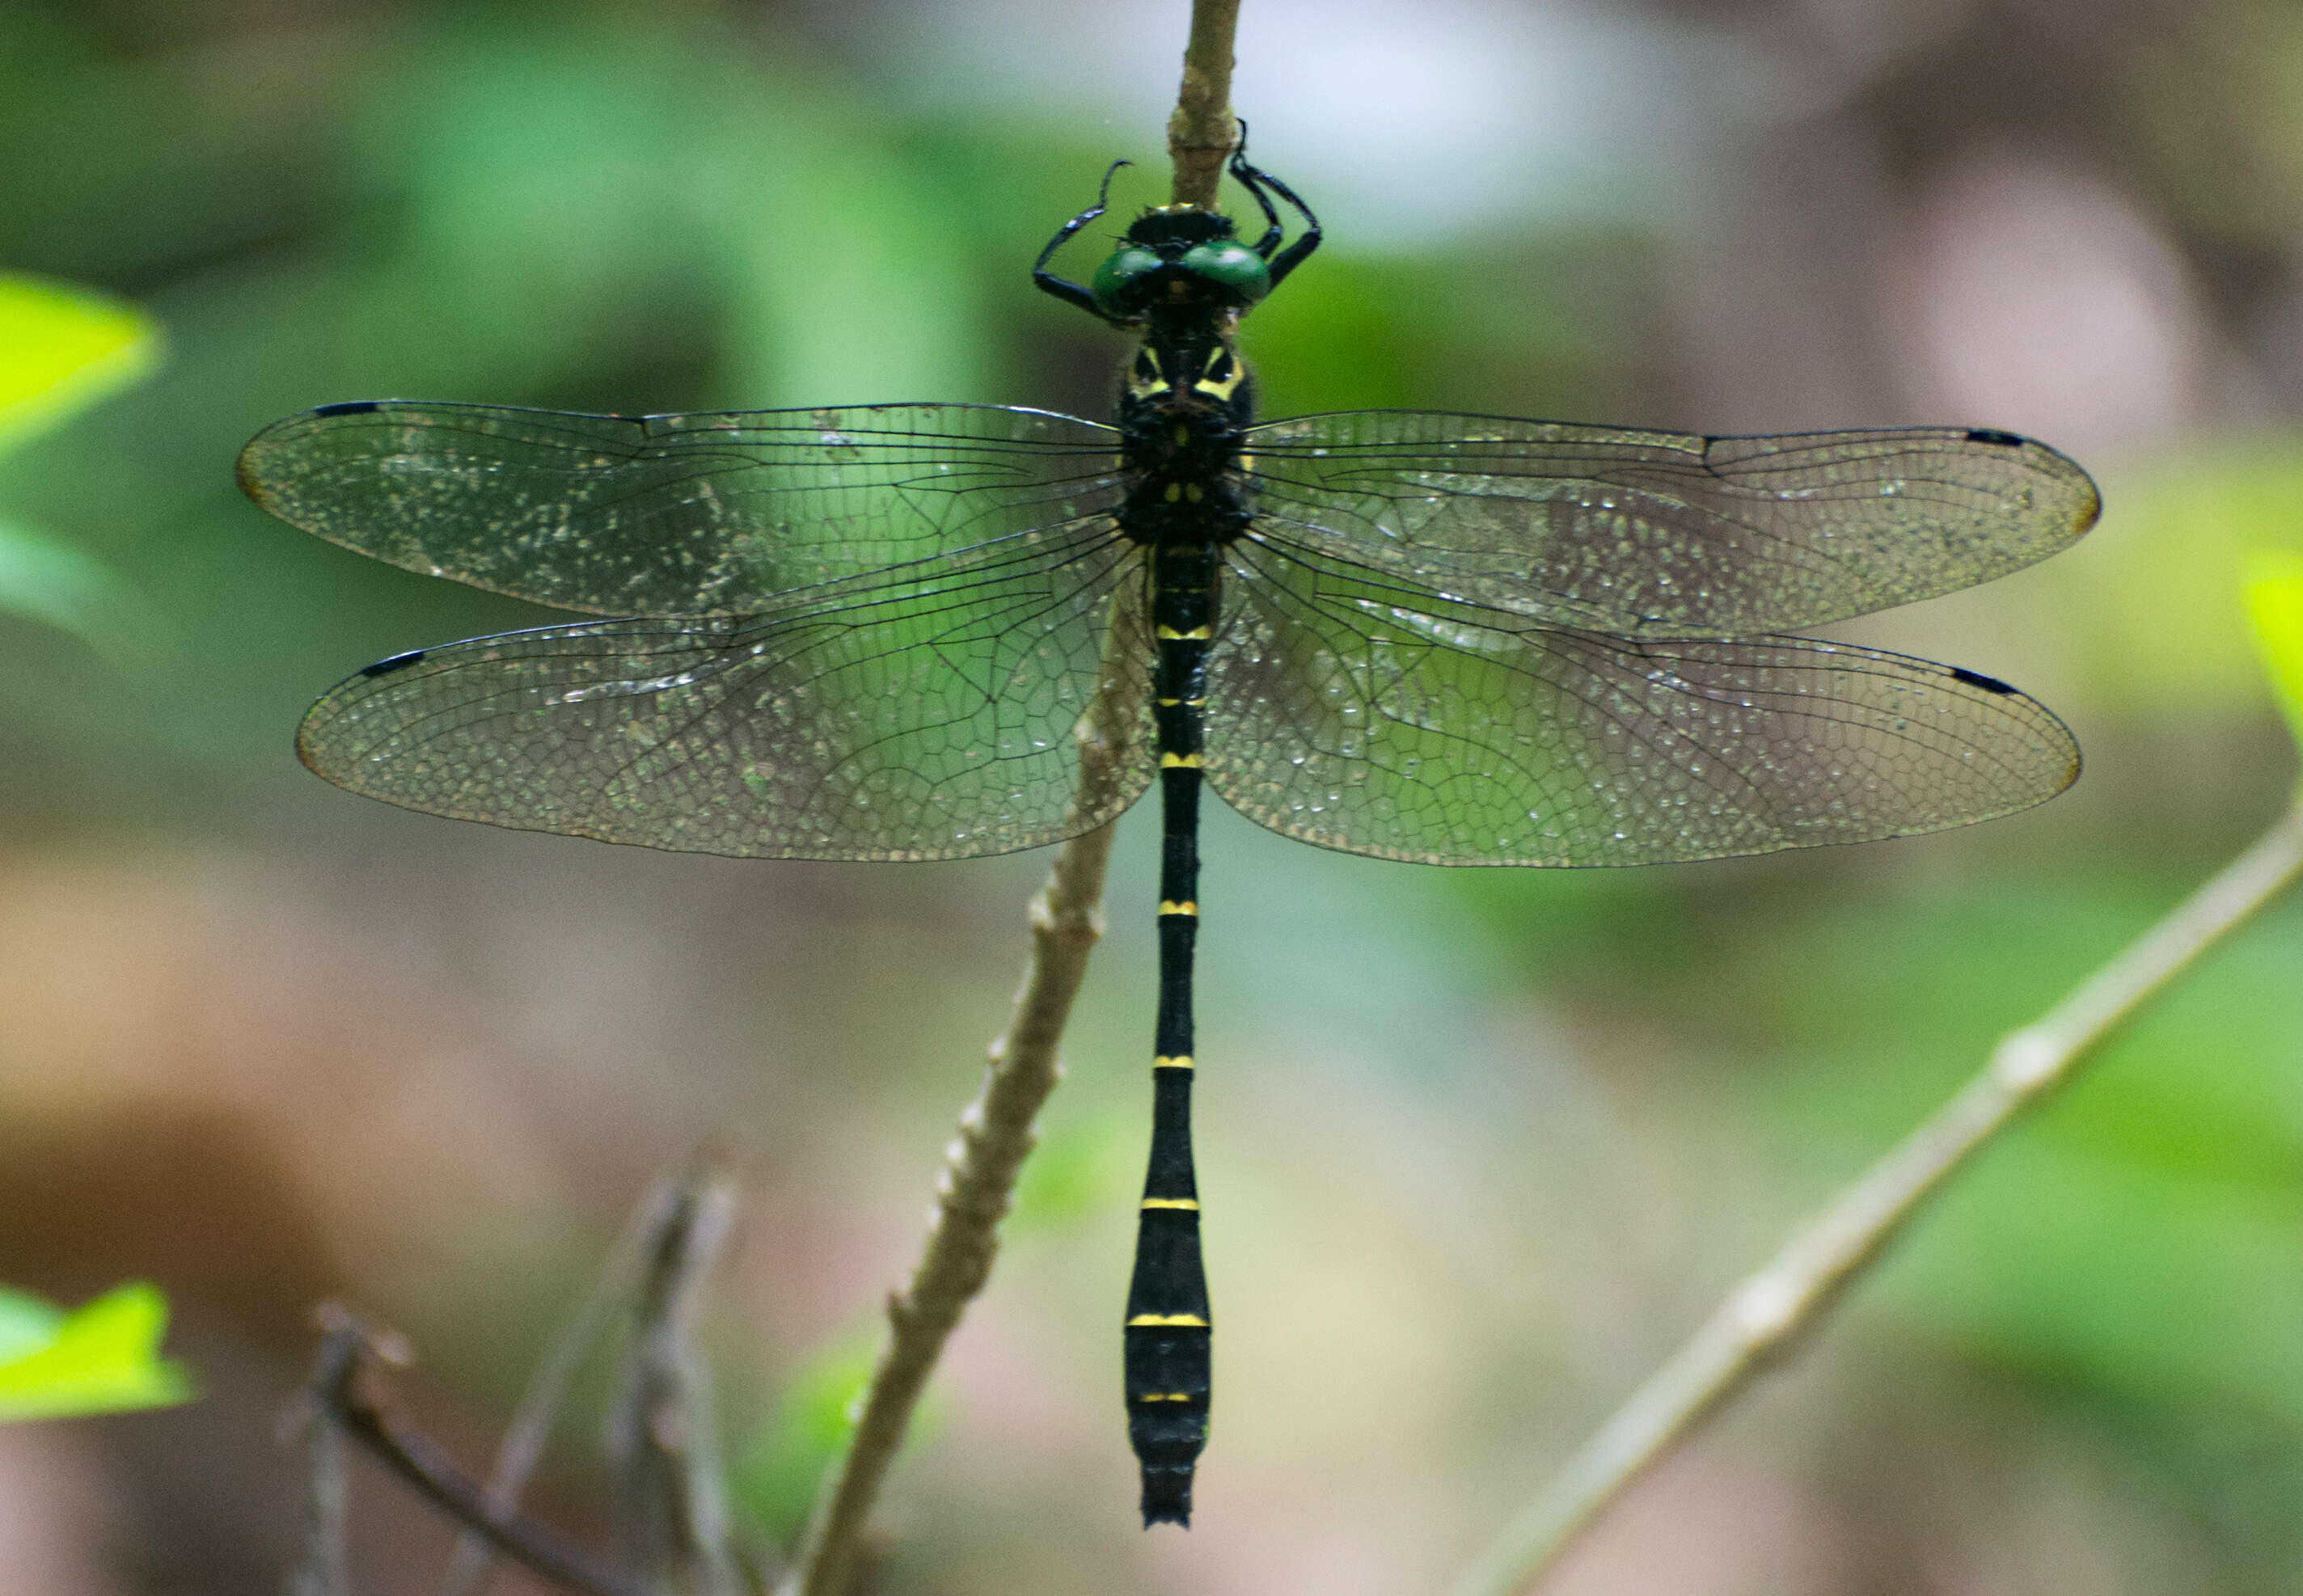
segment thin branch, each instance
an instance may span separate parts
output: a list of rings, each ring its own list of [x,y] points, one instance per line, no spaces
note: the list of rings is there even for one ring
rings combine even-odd
[[[621,1510],[628,1562],[643,1579],[673,1582],[707,1596],[742,1596],[743,1585],[734,1560],[708,1373],[694,1342],[703,1287],[731,1228],[734,1192],[725,1175],[700,1159],[668,1186],[672,1201],[654,1241],[637,1296],[621,1399],[610,1433],[623,1495]]]
[[[1905,1229],[1919,1207],[2017,1117],[2071,1079],[2122,1024],[2208,950],[2265,906],[2303,871],[2303,800],[2299,800],[2248,849],[2036,1023],[2003,1037],[1983,1071],[1793,1236],[1772,1262],[1736,1288],[1706,1323],[1611,1417],[1530,1507],[1510,1523],[1454,1589],[1453,1596],[1512,1596],[1555,1564],[1563,1551],[1629,1485],[1820,1320],[1858,1273]]]
[[[1224,164],[1237,143],[1237,125],[1229,101],[1239,0],[1194,0],[1177,107],[1168,122],[1168,139],[1173,172],[1172,203],[1214,209]]]
[[[557,1414],[588,1351],[598,1339],[616,1307],[631,1290],[678,1210],[682,1189],[678,1179],[667,1177],[651,1186],[600,1266],[590,1288],[575,1310],[555,1332],[526,1389],[497,1451],[482,1499],[492,1517],[507,1520],[517,1513],[522,1493],[541,1457]],[[476,1531],[460,1536],[442,1585],[442,1596],[475,1596],[484,1584],[494,1557],[487,1541]]]
[[[1033,950],[1008,1027],[991,1048],[987,1077],[976,1100],[964,1112],[948,1153],[930,1233],[908,1285],[888,1300],[890,1332],[864,1398],[849,1447],[820,1494],[792,1576],[779,1588],[783,1596],[848,1596],[861,1570],[867,1518],[923,1389],[949,1333],[988,1276],[997,1248],[997,1225],[1006,1214],[1021,1163],[1033,1144],[1033,1120],[1059,1077],[1057,1044],[1102,926],[1100,899],[1112,835],[1108,823],[1062,845],[1047,882],[1028,908]],[[1140,756],[1132,742],[1141,713],[1124,673],[1109,659],[1097,699],[1080,724],[1081,776],[1075,813],[1108,813],[1118,781]]]
[[[288,1583],[289,1596],[351,1596],[349,1560],[349,1496],[343,1433],[317,1401],[307,1398],[301,1412],[308,1457],[308,1498],[305,1558]],[[326,1389],[344,1378],[343,1364],[360,1355],[357,1344],[346,1341],[338,1324],[330,1324],[321,1344],[308,1390]]]
[[[376,1347],[364,1325],[349,1315],[341,1315],[328,1334],[311,1394],[320,1410],[314,1423],[336,1425],[431,1504],[486,1538],[499,1551],[548,1579],[591,1596],[653,1596],[646,1588],[540,1526],[492,1514],[478,1486],[467,1477],[427,1439],[388,1415],[364,1375]]]

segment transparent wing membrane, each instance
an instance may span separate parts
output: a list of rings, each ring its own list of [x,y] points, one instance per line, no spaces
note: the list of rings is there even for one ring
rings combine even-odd
[[[991,855],[1060,840],[1114,818],[1150,781],[1149,688],[1141,557],[1101,519],[830,587],[761,613],[731,619],[594,621],[477,639],[384,662],[339,685],[308,714],[299,748],[314,771],[355,791],[437,815],[685,851],[823,859],[938,859]],[[1089,799],[1079,795],[1081,735],[1118,744],[1120,779]],[[1101,688],[1128,717],[1108,727],[1089,720]]]
[[[854,578],[1117,507],[1116,435],[1108,427],[1042,411],[970,405],[904,405],[629,418],[582,415],[479,405],[386,401],[328,407],[279,421],[249,443],[239,462],[241,486],[264,509],[308,531],[395,565],[556,607],[611,615],[731,615],[763,610],[793,590]]]
[[[1332,557],[1537,621],[1639,636],[1726,636],[1808,628],[1953,591],[2019,570],[2070,545],[2095,521],[2099,502],[2087,474],[2054,450],[2009,435],[1954,428],[1911,428],[1731,438],[1432,413],[1362,410],[1273,422],[1249,429],[1248,468],[1260,507],[1287,525],[1287,536]]]
[[[278,423],[249,445],[240,471],[261,504],[303,528],[400,565],[562,607],[641,617],[482,638],[376,666],[337,688],[307,718],[301,748],[314,770],[355,790],[442,815],[678,849],[822,858],[958,858],[1057,841],[1116,815],[1149,781],[1151,658],[1143,558],[1112,519],[1127,490],[1114,429],[1040,411],[952,404],[622,418],[461,405],[389,402],[333,407]],[[1356,852],[1453,864],[1609,865],[1715,857],[1927,831],[2011,812],[2058,792],[2077,771],[2069,733],[2032,699],[1971,673],[1858,647],[1767,635],[1951,591],[2029,564],[2079,537],[2096,513],[2093,485],[2062,455],[2008,435],[1936,428],[1730,439],[1431,413],[1353,411],[1251,427],[1244,464],[1258,519],[1228,552],[1207,713],[1207,778],[1235,807],[1285,834]],[[1126,745],[1119,788],[1082,798],[1076,742],[1100,684],[1127,711],[1101,735]]]
[[[1275,832],[1348,851],[1444,865],[1618,866],[1739,855],[1926,832],[2009,813],[2050,798],[2076,778],[2079,751],[2063,725],[2035,701],[1985,677],[1878,651],[1801,638],[1647,640],[1562,628],[1412,590],[1263,528],[1234,545],[1210,671],[1206,779],[1232,806]]]

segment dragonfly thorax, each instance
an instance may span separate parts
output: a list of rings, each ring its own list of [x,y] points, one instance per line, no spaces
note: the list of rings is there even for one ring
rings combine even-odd
[[[1239,461],[1246,425],[1251,418],[1252,386],[1244,364],[1223,335],[1201,329],[1174,338],[1160,336],[1157,327],[1125,367],[1118,419],[1128,489],[1118,519],[1123,532],[1138,543],[1165,547],[1209,546],[1229,542],[1244,529],[1249,519]]]

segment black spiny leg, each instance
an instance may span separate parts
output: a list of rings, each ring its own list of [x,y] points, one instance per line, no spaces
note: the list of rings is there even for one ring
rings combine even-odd
[[[1101,319],[1106,319],[1090,291],[1082,285],[1059,276],[1047,269],[1050,258],[1080,230],[1107,212],[1109,184],[1119,169],[1133,163],[1123,160],[1114,162],[1104,175],[1096,203],[1065,224],[1041,251],[1032,269],[1032,281],[1042,290]]]
[[[1270,198],[1257,179],[1262,174],[1245,162],[1244,154],[1248,139],[1248,125],[1244,118],[1238,118],[1239,140],[1233,151],[1229,164],[1229,172],[1248,191],[1262,213],[1267,224],[1266,231],[1253,247],[1255,253],[1268,263],[1280,243],[1284,232],[1279,217]]]
[[[1194,1076],[1192,984],[1198,911],[1196,839],[1204,714],[1204,679],[1213,605],[1214,556],[1203,549],[1160,552],[1155,567],[1153,617],[1158,646],[1154,714],[1160,760],[1163,833],[1153,1131],[1125,1329],[1125,1374],[1131,1446],[1140,1460],[1143,1524],[1189,1523],[1193,1472],[1205,1441],[1211,1390],[1211,1322],[1200,1246],[1200,1219],[1191,1143],[1190,1108]]]
[[[1270,284],[1274,289],[1318,247],[1323,235],[1317,217],[1295,192],[1279,180],[1244,161],[1244,128],[1243,123],[1243,141],[1230,161],[1230,173],[1255,198],[1270,224],[1255,250],[1270,261]],[[1270,251],[1278,245],[1280,231],[1278,215],[1266,192],[1267,189],[1296,211],[1303,219],[1306,230],[1291,244],[1274,257]]]

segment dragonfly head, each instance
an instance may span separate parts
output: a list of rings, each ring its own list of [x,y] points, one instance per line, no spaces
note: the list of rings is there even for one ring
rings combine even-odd
[[[1131,225],[1119,249],[1104,261],[1092,278],[1091,290],[1097,309],[1110,320],[1129,322],[1160,314],[1244,310],[1266,296],[1271,286],[1271,274],[1264,256],[1236,239],[1234,222],[1220,214],[1194,207],[1169,207],[1147,211]]]

